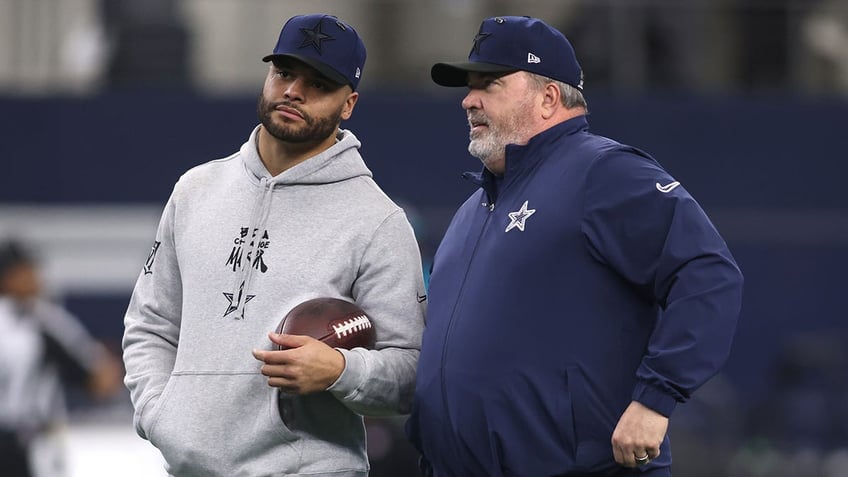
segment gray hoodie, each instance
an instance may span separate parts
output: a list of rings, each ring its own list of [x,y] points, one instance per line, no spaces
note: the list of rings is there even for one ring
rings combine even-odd
[[[360,143],[350,131],[341,130],[336,145],[272,178],[260,160],[256,146],[257,127],[238,153],[190,169],[179,179],[163,212],[152,250],[139,276],[125,317],[124,358],[127,372],[125,380],[135,408],[134,422],[137,432],[162,452],[170,474],[178,477],[323,475],[364,476],[368,473],[363,417],[405,414],[410,408],[425,308],[425,294],[418,246],[404,212],[378,188],[358,152]],[[251,350],[272,348],[267,335],[296,304],[319,295],[353,299],[371,318],[377,334],[376,350],[342,350],[347,364],[341,376],[327,391],[303,396],[282,395],[268,385]]]

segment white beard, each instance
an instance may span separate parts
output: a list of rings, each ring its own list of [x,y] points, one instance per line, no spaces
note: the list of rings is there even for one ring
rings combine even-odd
[[[518,104],[504,122],[494,123],[483,112],[469,112],[469,123],[473,117],[476,121],[483,120],[487,125],[487,130],[469,133],[470,142],[468,148],[469,153],[480,160],[491,172],[503,171],[505,158],[505,145],[510,144],[525,145],[532,136],[531,128],[527,120],[531,115],[533,108],[531,101],[530,93]]]

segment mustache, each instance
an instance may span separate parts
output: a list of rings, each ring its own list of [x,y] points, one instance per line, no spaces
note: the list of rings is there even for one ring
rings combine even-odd
[[[282,101],[278,102],[267,103],[269,110],[274,110],[278,108],[276,107],[283,106],[295,110],[302,116],[306,118],[307,116],[305,112],[293,103],[289,101]]]
[[[468,124],[471,126],[482,124],[488,125],[489,121],[485,113],[479,112],[469,112],[467,115]]]

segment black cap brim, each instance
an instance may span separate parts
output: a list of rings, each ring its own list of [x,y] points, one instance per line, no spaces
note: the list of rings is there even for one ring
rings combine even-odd
[[[291,54],[273,54],[265,56],[262,60],[264,62],[272,61],[279,58],[288,57],[304,63],[313,68],[328,79],[340,85],[350,85],[344,76],[325,64],[313,58],[309,57]]]
[[[515,67],[481,62],[455,62],[453,63],[437,63],[432,66],[431,71],[431,78],[438,85],[450,87],[456,87],[467,86],[468,82],[467,74],[470,72],[483,73],[505,73],[517,71]]]

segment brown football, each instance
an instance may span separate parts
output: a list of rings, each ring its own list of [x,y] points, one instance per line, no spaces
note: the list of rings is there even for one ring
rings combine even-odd
[[[307,335],[319,340],[331,347],[349,349],[360,347],[368,349],[373,349],[375,345],[375,331],[371,321],[365,312],[356,304],[342,299],[327,297],[320,297],[303,302],[294,307],[283,319],[276,332],[295,335]]]

